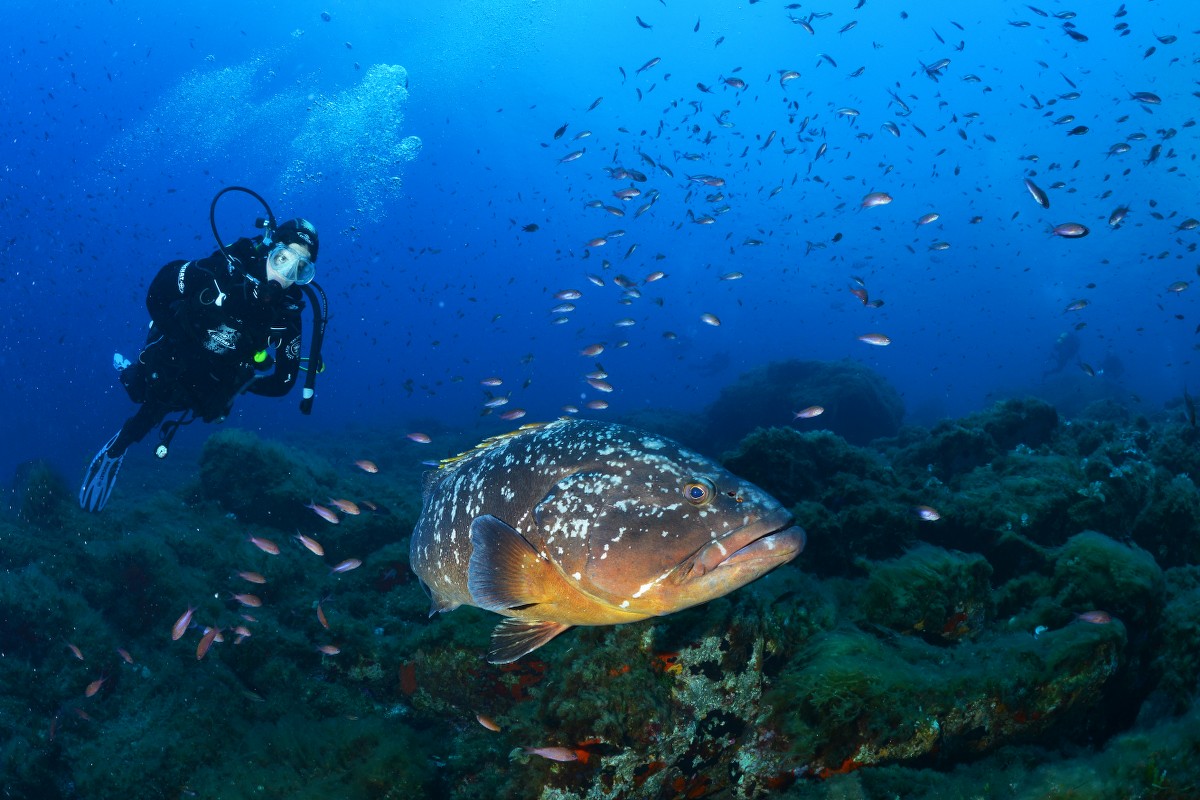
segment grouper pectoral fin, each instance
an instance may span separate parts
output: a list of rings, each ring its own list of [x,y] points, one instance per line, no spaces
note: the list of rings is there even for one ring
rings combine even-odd
[[[494,629],[487,657],[488,663],[499,664],[510,663],[543,645],[571,626],[564,624],[545,620],[537,621],[508,618]]]
[[[530,543],[509,525],[492,515],[481,515],[472,521],[470,531],[472,550],[468,567],[468,589],[476,605],[486,610],[500,612],[541,603],[552,603],[563,596],[561,590],[571,591],[552,564],[540,556]]]
[[[554,604],[575,590],[549,561],[541,557],[531,544],[513,528],[492,515],[482,515],[472,520],[471,531],[472,552],[468,568],[468,588],[475,604],[484,609],[500,613],[517,609],[524,609],[545,604],[548,612]],[[541,646],[571,626],[563,623],[547,620],[510,618],[501,623],[493,632],[488,658],[490,663],[509,663]]]

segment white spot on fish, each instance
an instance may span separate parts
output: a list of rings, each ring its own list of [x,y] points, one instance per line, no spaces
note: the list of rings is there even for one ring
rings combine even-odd
[[[653,588],[657,581],[644,584],[632,595],[633,599],[640,598],[644,593]]]

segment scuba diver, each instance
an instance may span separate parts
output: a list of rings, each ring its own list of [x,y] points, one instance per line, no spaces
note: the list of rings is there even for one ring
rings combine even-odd
[[[1071,332],[1063,332],[1058,337],[1046,362],[1047,366],[1042,375],[1043,381],[1051,375],[1061,373],[1076,355],[1079,351],[1081,342],[1078,336]]]
[[[88,469],[78,499],[83,510],[100,511],[109,498],[127,448],[161,424],[157,456],[165,459],[171,439],[180,426],[195,421],[220,422],[230,413],[235,397],[247,391],[267,397],[282,397],[292,389],[302,368],[301,348],[303,296],[306,292],[313,306],[314,324],[301,412],[310,414],[315,376],[321,368],[319,352],[327,319],[325,295],[313,282],[319,246],[316,227],[301,217],[277,225],[268,205],[258,194],[242,187],[226,187],[213,198],[209,217],[219,250],[198,261],[173,261],[163,266],[150,285],[146,302],[151,321],[145,345],[133,364],[118,355],[113,359],[129,397],[141,407],[95,455]],[[256,223],[265,233],[224,245],[216,229],[215,212],[218,199],[227,191],[243,191],[260,201],[269,217]],[[170,414],[183,412],[179,419],[162,422]]]

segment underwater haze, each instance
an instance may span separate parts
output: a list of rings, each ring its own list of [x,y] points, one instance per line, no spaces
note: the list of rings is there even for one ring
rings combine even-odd
[[[0,537],[0,686],[18,686],[0,704],[0,783],[10,797],[496,797],[1200,797],[1194,736],[1200,584],[1200,455],[1192,395],[1198,393],[1200,10],[1188,0],[1065,2],[606,0],[79,2],[8,2],[0,212],[7,312],[0,317],[3,519]],[[798,560],[727,596],[663,620],[571,630],[514,666],[483,662],[493,615],[464,610],[426,621],[427,600],[408,570],[408,540],[422,506],[423,471],[487,438],[564,416],[630,424],[672,437],[772,493],[808,532]],[[137,357],[147,330],[146,290],[162,265],[215,252],[209,203],[229,185],[258,191],[280,220],[304,216],[321,231],[316,279],[330,300],[313,413],[301,414],[299,390],[282,399],[241,396],[222,425],[186,425],[160,462],[151,436],[131,448],[109,509],[84,515],[74,497],[90,458],[135,410],[112,364]],[[265,631],[197,656],[191,647],[209,628],[242,626],[237,570],[266,574]],[[226,193],[212,218],[224,241],[254,235],[263,209],[244,193]],[[353,557],[363,568],[330,572],[294,546],[273,562],[248,537],[286,539],[327,536],[328,566]],[[310,512],[330,496],[369,501],[377,513],[342,512],[336,529]],[[171,623],[196,606],[188,642],[171,641]],[[312,613],[332,606],[345,628],[338,632]]]
[[[78,4],[48,20],[23,3],[11,11],[4,219],[10,313],[3,320],[3,363],[20,391],[4,392],[4,418],[21,420],[5,462],[42,457],[71,470],[131,408],[110,367],[114,350],[130,356],[142,342],[145,288],[160,265],[213,252],[207,205],[217,189],[238,183],[264,194],[279,217],[308,216],[324,235],[318,277],[332,300],[326,362],[313,419],[287,419],[277,403],[240,402],[236,423],[262,429],[432,416],[459,430],[482,410],[480,380],[496,374],[531,418],[546,419],[598,397],[618,408],[700,407],[743,368],[778,358],[855,359],[882,373],[924,422],[980,408],[996,397],[1039,388],[1061,333],[1078,335],[1079,351],[1060,372],[1084,392],[1122,397],[1149,411],[1181,397],[1195,344],[1194,291],[1170,289],[1196,276],[1194,12],[1189,5],[1147,1],[1062,19],[1013,3],[786,7],[778,3],[655,3],[584,5],[561,2],[349,5],[311,8],[207,4],[190,12],[132,3]],[[261,208],[234,195],[219,211],[223,236],[249,235]],[[577,352],[599,341],[614,393],[600,396],[582,381],[592,364]],[[566,323],[556,325],[554,292],[584,292]],[[1083,239],[1051,235],[1054,227],[1074,221],[1091,230]],[[635,282],[642,297],[624,307],[616,274]],[[850,293],[858,277],[880,308],[867,307]],[[1036,203],[1022,181],[1029,178],[1048,195],[1049,209]],[[876,331],[892,344],[875,349],[856,338]],[[645,182],[609,176],[619,167],[643,172]],[[885,206],[861,207],[873,191],[893,198]],[[688,179],[698,174],[721,178],[719,189]],[[632,185],[642,195],[621,201],[612,193]]]

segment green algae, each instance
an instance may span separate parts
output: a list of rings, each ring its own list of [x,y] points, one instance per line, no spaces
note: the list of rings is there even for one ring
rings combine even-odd
[[[1153,442],[1178,436],[1175,458],[1186,457],[1186,433],[1176,425],[1112,418],[1050,425],[1044,409],[1027,403],[959,422],[968,438],[943,430],[945,477],[915,457],[933,434],[909,428],[872,449],[851,446],[832,434],[762,429],[734,452],[738,471],[776,480],[811,538],[798,561],[714,603],[641,624],[570,631],[509,669],[482,662],[495,615],[466,608],[428,620],[428,600],[407,571],[407,540],[419,503],[419,469],[403,468],[368,476],[349,467],[350,446],[282,447],[242,434],[211,444],[210,464],[255,463],[253,486],[210,493],[199,483],[157,489],[94,516],[61,505],[63,524],[0,519],[0,651],[0,780],[12,795],[44,798],[271,797],[687,797],[1190,797],[1197,784],[1194,702],[1199,663],[1192,479],[1155,463]],[[169,626],[190,605],[199,624],[231,628],[245,611],[230,596],[249,589],[263,596],[249,640],[216,644],[202,662],[195,659],[199,629],[172,643]],[[362,514],[330,527],[302,506],[327,496],[374,499],[392,513]],[[293,543],[280,521],[293,513],[302,530],[324,541],[325,562]],[[588,759],[562,764],[522,754],[533,744],[581,748]],[[408,443],[400,434],[373,437],[371,458],[397,458]],[[238,511],[257,492],[273,513],[253,522]],[[365,560],[359,571],[332,577],[326,565],[349,555]],[[275,538],[284,552],[268,557],[246,542],[249,535]],[[264,491],[261,476],[291,472],[282,495]],[[235,577],[238,569],[262,571],[269,583],[253,588]],[[938,522],[921,522],[911,507],[928,503],[943,513]],[[1114,615],[1107,625],[1075,619],[1094,609]],[[495,734],[474,721],[486,713],[503,727]],[[93,698],[82,689],[100,676],[106,681]],[[318,600],[332,627],[326,631],[315,616]],[[316,652],[323,643],[341,647],[336,657]]]
[[[226,510],[244,521],[286,529],[306,523],[310,518],[304,508],[305,503],[324,500],[336,483],[336,475],[332,467],[285,445],[264,441],[252,433],[230,428],[207,439],[200,462],[200,482],[204,498],[216,501]]]
[[[1125,545],[1095,531],[1085,531],[1070,538],[1057,553],[1054,568],[1055,600],[1063,607],[1080,613],[1097,609],[1107,611],[1137,629],[1147,629],[1157,621],[1163,602],[1164,580],[1162,571],[1150,554],[1134,545]]]
[[[983,556],[949,551],[923,544],[895,560],[868,565],[869,577],[862,597],[861,610],[864,620],[902,632],[914,632],[932,643],[952,641],[977,634],[991,615],[990,584],[992,568]]]

